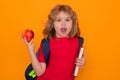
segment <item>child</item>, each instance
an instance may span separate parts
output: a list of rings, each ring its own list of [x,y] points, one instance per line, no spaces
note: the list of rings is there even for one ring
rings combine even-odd
[[[49,64],[47,67],[45,61],[43,54],[42,48],[41,44],[40,46],[38,58],[36,57],[34,49],[34,44],[32,40],[29,42],[27,42],[25,38],[23,40],[27,46],[30,53],[30,56],[33,68],[37,76],[37,80],[74,80],[74,76],[73,75],[76,64],[80,69],[85,63],[85,59],[84,55],[82,58],[77,58],[77,56],[79,52],[79,42],[78,37],[80,34],[78,23],[78,21],[76,13],[67,5],[56,5],[51,11],[48,16],[48,20],[43,31],[44,36],[50,40],[50,49]]]

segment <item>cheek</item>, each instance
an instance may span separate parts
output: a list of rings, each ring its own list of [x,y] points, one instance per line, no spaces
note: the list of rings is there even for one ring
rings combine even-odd
[[[60,24],[58,23],[54,23],[54,28],[59,29],[60,28]]]
[[[69,22],[67,22],[68,27],[69,26],[72,26],[73,24],[73,22],[71,21]]]
[[[72,23],[69,23],[68,25],[68,29],[70,29],[71,30],[73,26]]]
[[[71,25],[68,29],[69,33],[72,29],[72,26]]]
[[[59,29],[59,25],[55,23],[54,22],[54,27],[55,31],[58,31]]]

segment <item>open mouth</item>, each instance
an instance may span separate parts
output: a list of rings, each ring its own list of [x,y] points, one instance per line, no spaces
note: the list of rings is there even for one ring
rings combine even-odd
[[[63,33],[64,33],[68,30],[66,28],[62,28],[59,30]]]

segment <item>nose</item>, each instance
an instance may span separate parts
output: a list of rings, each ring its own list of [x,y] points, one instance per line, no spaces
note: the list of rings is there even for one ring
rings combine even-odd
[[[62,21],[61,25],[64,26],[66,25],[66,22],[64,21]]]

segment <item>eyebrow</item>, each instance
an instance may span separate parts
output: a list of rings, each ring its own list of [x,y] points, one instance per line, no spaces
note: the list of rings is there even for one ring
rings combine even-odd
[[[56,19],[58,18],[62,18],[60,17],[56,17]],[[68,18],[72,18],[70,17],[65,17]]]

